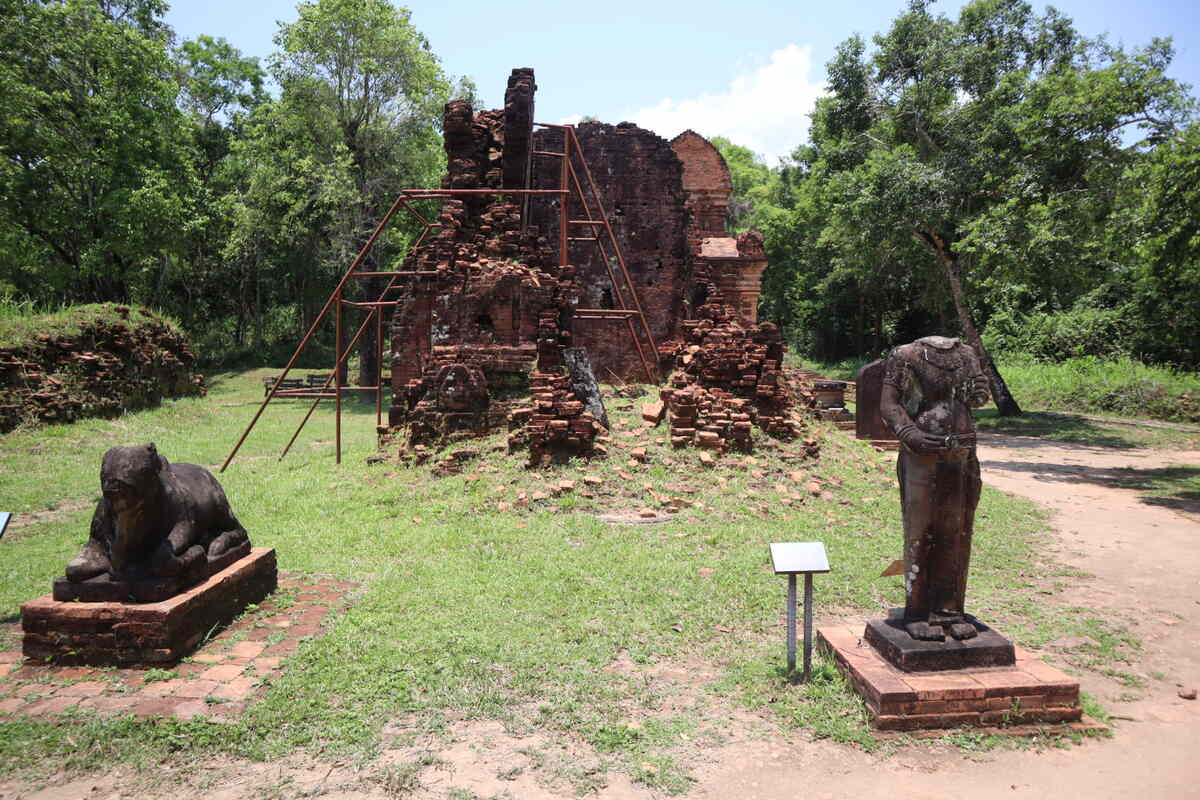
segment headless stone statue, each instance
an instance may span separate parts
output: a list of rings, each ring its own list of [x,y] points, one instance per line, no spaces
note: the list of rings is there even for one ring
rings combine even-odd
[[[898,467],[904,530],[905,629],[914,640],[941,641],[948,635],[960,640],[975,637],[977,628],[963,616],[975,508],[979,500],[981,484],[972,409],[988,401],[988,386],[973,348],[955,339],[931,335],[893,350],[887,360],[880,400],[880,416],[901,442]]]

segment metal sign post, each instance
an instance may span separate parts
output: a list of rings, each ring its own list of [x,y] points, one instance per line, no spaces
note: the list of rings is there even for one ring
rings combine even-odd
[[[813,589],[813,574],[831,572],[823,543],[819,542],[790,542],[786,543],[770,543],[770,550],[775,574],[788,575],[787,627],[787,672],[790,679],[794,679],[796,668],[796,637],[797,575],[802,573],[805,577],[804,598],[804,652],[802,681],[807,682],[811,672]]]

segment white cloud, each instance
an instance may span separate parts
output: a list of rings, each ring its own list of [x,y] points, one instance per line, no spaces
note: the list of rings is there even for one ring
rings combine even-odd
[[[578,125],[583,119],[583,114],[572,114],[558,120],[557,125]]]
[[[827,94],[823,86],[810,80],[812,48],[793,43],[773,52],[765,65],[734,78],[726,91],[678,101],[668,98],[651,107],[643,108],[627,116],[630,120],[669,139],[689,128],[706,137],[722,136],[759,154],[771,165],[806,141],[810,122],[808,116],[813,110],[816,99]]]

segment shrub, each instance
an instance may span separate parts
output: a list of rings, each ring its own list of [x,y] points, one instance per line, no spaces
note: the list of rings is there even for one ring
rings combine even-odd
[[[993,355],[1016,353],[1026,354],[1043,361],[1057,362],[1079,357],[1115,358],[1131,355],[1127,348],[1133,332],[1129,315],[1118,309],[1079,307],[1064,311],[1024,313],[1001,311],[992,316],[983,335],[985,345]]]
[[[1106,413],[1124,416],[1186,422],[1200,422],[1200,379],[1194,374],[1157,366],[1149,366],[1128,357],[1105,359],[1089,356],[1067,359],[1059,363],[1051,363],[1026,355],[1009,353],[998,359],[998,365],[1014,395],[1027,408],[1079,412]]]

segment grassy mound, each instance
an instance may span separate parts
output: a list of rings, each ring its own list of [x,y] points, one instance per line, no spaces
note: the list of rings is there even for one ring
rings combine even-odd
[[[1117,416],[1193,423],[1200,422],[1200,376],[1156,366],[1150,366],[1128,358],[1102,359],[1090,356],[1069,359],[1059,363],[1049,363],[1018,355],[1009,355],[1000,359],[999,368],[1019,402],[1031,408],[1070,412],[1112,414]]]
[[[192,370],[195,359],[185,335],[170,321],[147,310],[114,304],[93,304],[74,307],[47,314],[33,314],[23,307],[6,303],[0,316],[0,432],[6,432],[23,424],[72,421],[84,417],[112,415],[157,404],[162,398],[200,394],[204,392],[203,378]]]

